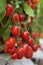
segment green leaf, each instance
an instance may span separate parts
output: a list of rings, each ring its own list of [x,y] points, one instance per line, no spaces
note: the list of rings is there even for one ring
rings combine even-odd
[[[6,4],[6,0],[0,0],[0,13],[1,13],[5,10]]]
[[[3,32],[3,39],[5,40],[9,37],[10,33],[10,26],[9,24]]]
[[[10,25],[11,17],[10,17],[7,22],[5,26],[1,27],[0,28],[0,36],[2,36],[4,40],[5,42],[8,37],[9,37],[10,33],[10,29],[11,29]]]
[[[10,33],[11,26],[10,28],[10,26],[11,16],[8,20],[6,25],[3,30],[3,34],[2,35],[4,40],[7,41],[5,40],[9,37]]]
[[[15,7],[15,8],[19,8],[19,4],[18,0],[13,0]]]
[[[41,0],[39,1],[41,6],[43,6],[43,0]]]
[[[34,16],[34,13],[31,7],[26,3],[24,3],[24,10],[26,14],[30,16]]]
[[[0,31],[0,36],[2,36],[4,40],[4,41],[9,37],[10,33],[10,24],[8,24],[4,30],[1,26]]]
[[[0,24],[3,18],[4,18],[5,12],[1,12],[3,13],[0,13]]]

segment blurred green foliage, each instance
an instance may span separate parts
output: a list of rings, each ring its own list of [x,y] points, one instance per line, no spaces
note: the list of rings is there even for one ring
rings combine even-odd
[[[31,28],[32,26],[32,31],[38,32],[36,31],[40,32],[43,32],[43,0],[40,0],[38,4],[38,7],[36,7],[35,12],[35,18],[33,22]]]

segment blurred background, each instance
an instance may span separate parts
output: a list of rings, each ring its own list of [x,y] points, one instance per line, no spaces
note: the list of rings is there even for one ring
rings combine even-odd
[[[39,0],[39,2],[36,8],[35,9],[35,16],[34,23],[33,21],[31,28],[32,26],[32,31],[39,32],[43,33],[43,0]]]

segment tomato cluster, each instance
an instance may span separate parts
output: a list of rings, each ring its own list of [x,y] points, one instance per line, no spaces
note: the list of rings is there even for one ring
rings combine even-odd
[[[13,21],[11,22],[15,24],[12,24],[10,32],[10,35],[6,41],[6,43],[4,47],[4,52],[8,54],[10,54],[12,59],[17,59],[15,58],[20,59],[24,57],[26,57],[28,60],[28,58],[32,58],[33,54],[33,50],[34,52],[37,51],[38,47],[39,46],[33,43],[35,43],[33,38],[31,36],[27,29],[24,30],[23,28],[21,32],[21,27],[27,28],[26,27],[26,26],[27,25],[23,24],[25,20],[29,19],[28,18],[28,15],[26,14],[24,14],[20,12],[16,12],[15,13],[14,8],[11,4],[7,3],[6,6],[6,10],[5,15],[7,18],[11,16],[12,16],[11,20]],[[35,7],[35,5],[38,1],[39,0],[35,1],[37,0],[25,0],[31,7],[33,10]],[[27,26],[30,26],[32,21],[34,18],[35,17],[30,17],[31,21]],[[19,21],[20,23],[21,26],[18,25]],[[34,33],[31,35],[34,36]],[[22,24],[22,22],[23,22],[23,23]]]
[[[20,31],[20,28],[17,26],[12,26],[11,29],[11,33],[13,36],[11,38],[11,36],[6,40],[6,44],[4,48],[4,51],[9,54],[11,54],[11,58],[13,59],[17,59],[15,58],[19,59],[23,58],[25,56],[27,58],[32,58],[33,54],[33,50],[34,52],[37,51],[38,47],[38,45],[34,44],[34,41],[32,37],[31,39],[29,32],[27,31],[22,31],[20,35]],[[21,36],[21,40],[17,40],[17,38],[20,36]]]

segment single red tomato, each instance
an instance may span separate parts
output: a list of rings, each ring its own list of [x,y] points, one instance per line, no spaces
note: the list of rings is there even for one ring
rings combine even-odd
[[[29,50],[29,45],[27,44],[25,44],[22,46],[24,50],[24,57],[26,55]]]
[[[28,59],[29,58],[32,58],[33,54],[33,51],[31,47],[29,47],[28,53],[24,56]]]
[[[40,33],[38,32],[33,32],[32,35],[33,38],[39,37],[40,35]]]
[[[32,47],[32,48],[35,53],[38,49],[39,48],[37,44],[34,44]]]
[[[6,44],[8,48],[13,48],[16,42],[16,39],[11,37],[10,37],[6,40]]]
[[[24,15],[22,14],[19,15],[20,21],[24,21],[25,19]]]
[[[23,58],[24,54],[24,49],[23,48],[19,48],[17,54],[17,59],[19,59]]]
[[[13,21],[17,23],[19,22],[19,16],[16,12],[13,16]]]
[[[11,55],[12,60],[13,59],[16,59],[17,58],[17,54],[15,53]]]
[[[28,39],[28,44],[32,47],[34,43],[34,40],[31,38]]]
[[[11,30],[11,34],[15,36],[21,35],[20,34],[20,28],[17,26],[12,26]]]
[[[35,38],[36,38],[36,33],[34,32],[32,32],[32,37]]]
[[[23,31],[21,35],[23,40],[27,41],[30,35],[28,31]]]
[[[6,17],[8,17],[12,15],[14,11],[14,7],[10,4],[7,4],[6,7]]]

